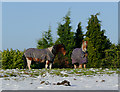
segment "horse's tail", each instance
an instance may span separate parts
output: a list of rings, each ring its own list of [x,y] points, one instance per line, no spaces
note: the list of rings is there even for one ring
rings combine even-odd
[[[24,70],[27,66],[27,61],[25,55],[23,53],[23,55],[22,58],[23,56],[24,67],[23,66]]]

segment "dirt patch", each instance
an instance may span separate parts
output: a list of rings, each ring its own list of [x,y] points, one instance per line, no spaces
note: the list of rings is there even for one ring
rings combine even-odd
[[[62,85],[67,86],[71,86],[70,82],[66,80],[65,80],[61,82],[53,83],[52,85]],[[46,81],[41,81],[40,84],[50,85],[52,84],[50,82]]]
[[[61,82],[59,82],[55,85],[62,85],[67,86],[71,86],[70,82],[66,80],[65,80]]]

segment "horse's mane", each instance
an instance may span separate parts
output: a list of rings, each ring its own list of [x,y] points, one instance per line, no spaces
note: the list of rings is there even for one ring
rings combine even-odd
[[[60,53],[60,51],[63,47],[65,51],[65,46],[62,44],[57,44],[53,46],[52,52],[55,56],[59,51]]]

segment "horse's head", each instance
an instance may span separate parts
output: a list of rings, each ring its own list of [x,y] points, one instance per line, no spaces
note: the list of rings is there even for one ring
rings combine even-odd
[[[88,41],[84,41],[83,39],[82,46],[82,51],[85,52],[87,51],[87,47]]]
[[[65,46],[62,44],[56,44],[58,45],[54,45],[52,51],[52,52],[55,56],[58,52],[61,52],[64,56],[66,53]]]

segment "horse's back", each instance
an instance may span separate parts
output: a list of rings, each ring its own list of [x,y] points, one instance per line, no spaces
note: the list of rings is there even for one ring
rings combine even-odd
[[[26,50],[24,54],[26,57],[34,57],[39,58],[37,57],[41,56],[41,54],[46,54],[46,53],[45,49],[40,49],[34,48],[30,48]]]
[[[40,49],[34,48],[30,48],[26,50],[24,54],[26,57],[37,58],[44,60],[48,60],[52,61],[54,57],[54,55],[47,49]]]
[[[86,59],[82,56],[84,56],[84,53],[83,53],[81,48],[75,48],[72,53],[71,57],[72,61],[72,64],[77,63],[82,64],[85,60],[83,59]]]
[[[82,52],[81,48],[75,48],[72,52],[71,58],[80,58],[78,57],[82,56]]]

